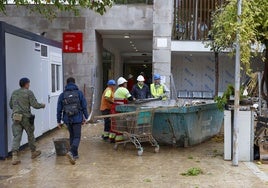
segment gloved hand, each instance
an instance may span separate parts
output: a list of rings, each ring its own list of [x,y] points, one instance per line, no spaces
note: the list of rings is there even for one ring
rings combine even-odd
[[[162,100],[164,98],[161,96],[157,99]]]

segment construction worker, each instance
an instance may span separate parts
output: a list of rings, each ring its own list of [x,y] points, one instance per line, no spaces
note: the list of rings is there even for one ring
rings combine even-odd
[[[107,88],[104,91],[102,95],[101,102],[100,111],[101,109],[102,115],[108,115],[111,113],[111,109],[112,105],[114,102],[114,95],[116,83],[115,80],[109,80],[107,84]],[[111,119],[109,118],[104,118],[104,131],[102,137],[105,141],[109,139],[110,130],[111,126]]]
[[[115,111],[115,107],[117,104],[126,103],[128,102],[126,101],[131,101],[135,100],[132,96],[127,88],[127,80],[125,78],[121,77],[117,80],[118,87],[116,91],[115,92],[114,96],[115,100],[114,101],[115,103],[112,108],[113,108],[113,111]],[[111,133],[110,136],[111,142],[116,141],[114,142],[119,142],[124,140],[123,135],[119,133],[115,132],[113,133]]]
[[[16,90],[12,93],[9,105],[13,112],[12,115],[13,124],[12,127],[13,136],[12,157],[12,164],[15,165],[19,164],[20,162],[18,154],[21,140],[23,131],[24,130],[26,131],[28,138],[28,143],[31,150],[31,158],[33,159],[37,157],[41,154],[41,151],[37,150],[36,149],[34,133],[34,115],[31,114],[31,107],[35,108],[36,109],[45,108],[45,104],[39,103],[37,101],[32,91],[30,89],[29,91],[30,84],[30,80],[27,78],[24,78],[20,79],[19,84],[21,88],[17,90]]]
[[[125,78],[121,77],[117,80],[118,88],[115,92],[114,97],[115,99],[124,100],[124,99],[129,101],[133,101],[133,97],[132,96],[127,88],[127,80]]]
[[[141,75],[140,74],[137,78],[138,83],[137,84],[133,86],[132,93],[132,94],[135,99],[144,99],[149,98],[150,94],[150,91],[148,86],[144,83],[145,81],[144,77]]]
[[[164,100],[168,99],[167,98],[167,94],[169,91],[164,84],[161,84],[161,76],[159,74],[155,74],[154,77],[154,84],[153,82],[150,86],[151,95],[155,98],[158,98]]]
[[[58,99],[57,108],[57,119],[58,127],[61,128],[62,126],[62,121],[67,125],[69,133],[70,141],[70,149],[68,153],[66,155],[72,165],[74,165],[79,157],[78,152],[78,148],[80,143],[81,137],[81,132],[82,124],[85,123],[85,118],[87,122],[88,120],[89,122],[89,115],[87,109],[87,102],[82,92],[78,88],[78,87],[75,83],[75,79],[71,77],[67,79],[67,84],[63,93],[61,93]]]
[[[128,81],[127,85],[127,89],[130,91],[132,91],[133,85],[134,87],[134,82],[133,75],[131,74],[128,75],[128,80],[126,81]]]

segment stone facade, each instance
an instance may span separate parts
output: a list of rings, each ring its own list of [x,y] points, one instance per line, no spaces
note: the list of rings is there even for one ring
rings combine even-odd
[[[172,0],[165,0],[167,1],[160,0],[156,0],[154,1],[153,24],[153,73],[157,73],[165,77],[165,83],[168,88],[170,88],[171,65],[171,38],[172,34],[173,18],[173,6],[174,1]]]
[[[74,16],[70,13],[59,13],[58,17],[51,21],[48,20],[39,15],[31,13],[23,7],[9,6],[7,8],[7,15],[0,15],[0,20],[23,29],[36,33],[41,33],[46,32],[46,37],[58,41],[62,41],[62,32],[83,32],[83,53],[77,54],[63,54],[64,78],[71,76],[75,77],[77,79],[77,83],[82,90],[84,86],[94,86],[96,89],[96,94],[95,109],[99,109],[100,98],[102,91],[102,61],[101,57],[103,48],[103,45],[101,36],[98,32],[98,30],[153,30],[153,5],[115,5],[102,16],[90,10],[83,9],[78,17]],[[120,66],[120,54],[115,52],[115,59],[116,59],[113,71],[116,79],[123,70],[123,66]]]

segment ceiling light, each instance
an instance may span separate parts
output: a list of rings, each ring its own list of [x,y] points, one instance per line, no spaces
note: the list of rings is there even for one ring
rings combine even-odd
[[[124,35],[124,39],[125,37],[126,39],[131,37],[130,36],[128,33],[125,33]]]
[[[136,45],[132,44],[130,45],[133,47]]]
[[[130,41],[130,45],[131,44],[134,42]]]

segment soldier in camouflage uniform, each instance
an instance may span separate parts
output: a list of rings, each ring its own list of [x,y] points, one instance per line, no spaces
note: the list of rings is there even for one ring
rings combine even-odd
[[[21,88],[14,91],[12,94],[9,104],[13,112],[12,115],[13,122],[12,129],[13,135],[12,158],[12,164],[15,165],[19,164],[20,162],[18,155],[18,153],[22,136],[23,130],[25,130],[27,134],[28,138],[28,143],[31,150],[31,158],[33,159],[40,155],[42,151],[36,150],[35,140],[34,133],[35,126],[34,128],[33,118],[31,122],[32,115],[31,112],[31,107],[35,108],[36,109],[45,108],[45,104],[38,103],[32,91],[30,89],[29,91],[30,84],[30,80],[27,78],[21,78],[19,84]]]

